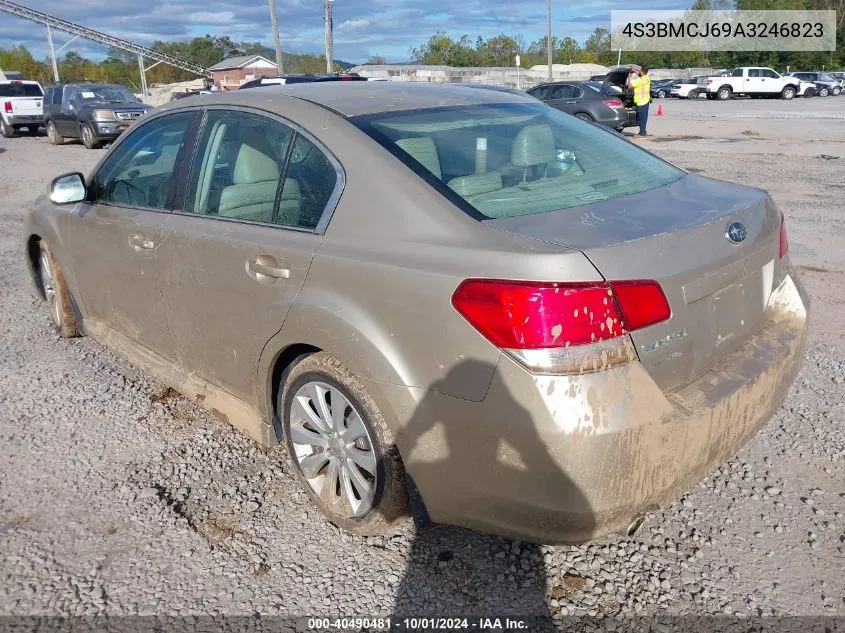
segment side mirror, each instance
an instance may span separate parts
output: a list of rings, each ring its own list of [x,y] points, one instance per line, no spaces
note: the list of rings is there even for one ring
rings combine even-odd
[[[86,196],[86,188],[83,174],[75,172],[56,177],[51,184],[49,197],[52,203],[60,205],[77,203],[84,201]]]

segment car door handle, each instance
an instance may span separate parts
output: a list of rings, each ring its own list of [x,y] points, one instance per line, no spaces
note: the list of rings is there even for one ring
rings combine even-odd
[[[573,104],[577,103],[577,101],[571,100],[570,101],[566,101],[567,104]]]
[[[290,275],[290,269],[261,263],[260,261],[249,261],[246,263],[247,271],[254,274],[275,279],[287,279]]]
[[[154,249],[155,245],[153,241],[148,239],[143,236],[139,235],[133,235],[130,239],[130,245],[137,251],[146,251]]]

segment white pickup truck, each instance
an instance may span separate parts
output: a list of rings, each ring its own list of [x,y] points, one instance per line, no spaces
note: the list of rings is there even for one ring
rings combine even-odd
[[[37,81],[2,79],[0,83],[0,132],[4,138],[11,138],[24,126],[33,137],[44,123],[43,107],[43,89]]]
[[[700,77],[698,81],[699,88],[706,93],[708,99],[726,100],[735,95],[745,95],[753,97],[778,97],[789,100],[795,97],[799,92],[799,82],[797,78],[788,76],[783,76],[770,68],[762,67],[738,67],[723,76]]]

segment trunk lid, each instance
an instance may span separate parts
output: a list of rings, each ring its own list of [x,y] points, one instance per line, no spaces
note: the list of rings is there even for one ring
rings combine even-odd
[[[661,284],[673,312],[668,321],[631,333],[641,361],[661,388],[669,390],[687,384],[738,349],[765,321],[765,309],[772,287],[775,263],[779,256],[780,215],[765,191],[688,174],[665,186],[631,196],[555,212],[486,221],[491,227],[581,250],[607,280],[654,279]],[[746,239],[736,242],[727,237],[728,227],[737,222],[746,230]]]

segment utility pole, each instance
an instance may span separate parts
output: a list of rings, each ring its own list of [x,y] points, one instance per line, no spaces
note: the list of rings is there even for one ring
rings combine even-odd
[[[54,77],[54,81],[57,83],[60,81],[57,64],[56,54],[53,42],[51,29],[49,25],[46,25],[47,37],[51,54],[51,58]]]
[[[324,17],[325,25],[325,40],[326,62],[326,73],[333,73],[333,4],[334,0],[324,0],[324,5],[325,13]]]
[[[552,36],[552,0],[548,0],[548,18],[547,41],[548,71],[548,80],[550,83],[553,79],[552,69],[553,59]]]
[[[275,0],[268,0],[270,14],[276,54],[276,60],[279,74],[285,74],[283,54],[281,46],[277,18]]]

